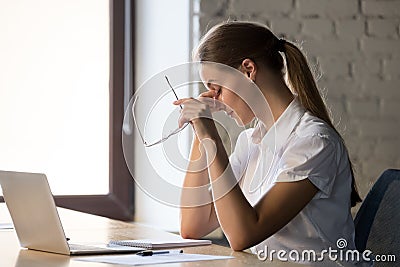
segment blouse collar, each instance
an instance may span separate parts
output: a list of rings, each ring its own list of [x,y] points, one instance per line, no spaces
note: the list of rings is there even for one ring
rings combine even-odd
[[[261,144],[262,147],[266,147],[272,151],[274,151],[282,147],[306,111],[300,102],[297,96],[295,97],[278,119],[268,130],[260,120],[254,129],[254,130],[251,136],[252,142],[256,144]]]

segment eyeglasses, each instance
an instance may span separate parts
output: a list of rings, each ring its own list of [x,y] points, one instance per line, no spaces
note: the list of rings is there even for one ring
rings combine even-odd
[[[160,140],[153,142],[150,143],[145,140],[139,128],[138,124],[136,120],[135,112],[134,110],[136,106],[135,105],[138,99],[138,96],[136,96],[134,100],[133,107],[134,107],[133,112],[133,120],[140,137],[144,146],[147,147],[151,147],[162,143],[172,136],[179,133],[180,132],[186,128],[189,123],[185,123],[180,129],[179,127],[173,131],[166,135],[161,138]],[[179,99],[174,89],[170,83],[168,78],[169,77],[165,76],[166,81],[168,85],[174,94],[177,100],[179,100]],[[182,105],[179,105],[181,109],[183,109]]]

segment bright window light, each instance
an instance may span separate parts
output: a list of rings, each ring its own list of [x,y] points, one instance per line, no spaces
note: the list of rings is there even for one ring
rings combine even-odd
[[[109,0],[74,0],[70,1],[54,0],[0,0],[0,31],[1,35],[0,52],[0,170],[44,172],[48,177],[53,193],[59,195],[108,194],[109,167]]]

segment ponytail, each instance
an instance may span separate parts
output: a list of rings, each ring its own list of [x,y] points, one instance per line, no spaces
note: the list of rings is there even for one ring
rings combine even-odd
[[[286,57],[287,74],[290,88],[295,91],[301,103],[310,113],[326,122],[338,135],[344,144],[344,141],[342,137],[333,125],[324,102],[319,92],[315,81],[307,61],[305,57],[297,46],[287,41],[285,41],[282,49]],[[352,181],[351,185],[352,189],[351,196],[351,207],[354,207],[357,203],[361,201],[355,182],[354,175],[353,165],[349,157],[350,168],[352,177]]]

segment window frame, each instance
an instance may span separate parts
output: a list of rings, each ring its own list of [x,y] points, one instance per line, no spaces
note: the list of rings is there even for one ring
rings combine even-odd
[[[124,85],[126,81],[124,75],[125,71],[125,58],[124,54],[125,42],[125,7],[130,8],[131,50],[133,56],[134,46],[134,0],[127,0],[123,1],[119,0],[110,0],[110,73],[109,92],[110,96],[109,125],[109,193],[105,195],[60,195],[54,196],[55,200],[57,206],[120,220],[128,221],[132,221],[134,217],[134,181],[127,167],[123,153],[122,142],[122,126],[124,115],[124,100],[126,97]],[[0,202],[4,202],[4,198],[0,195]],[[130,7],[124,3],[130,1]],[[133,96],[133,92],[129,92],[129,97]],[[132,55],[132,62],[134,60]],[[133,72],[131,76],[133,79]]]

